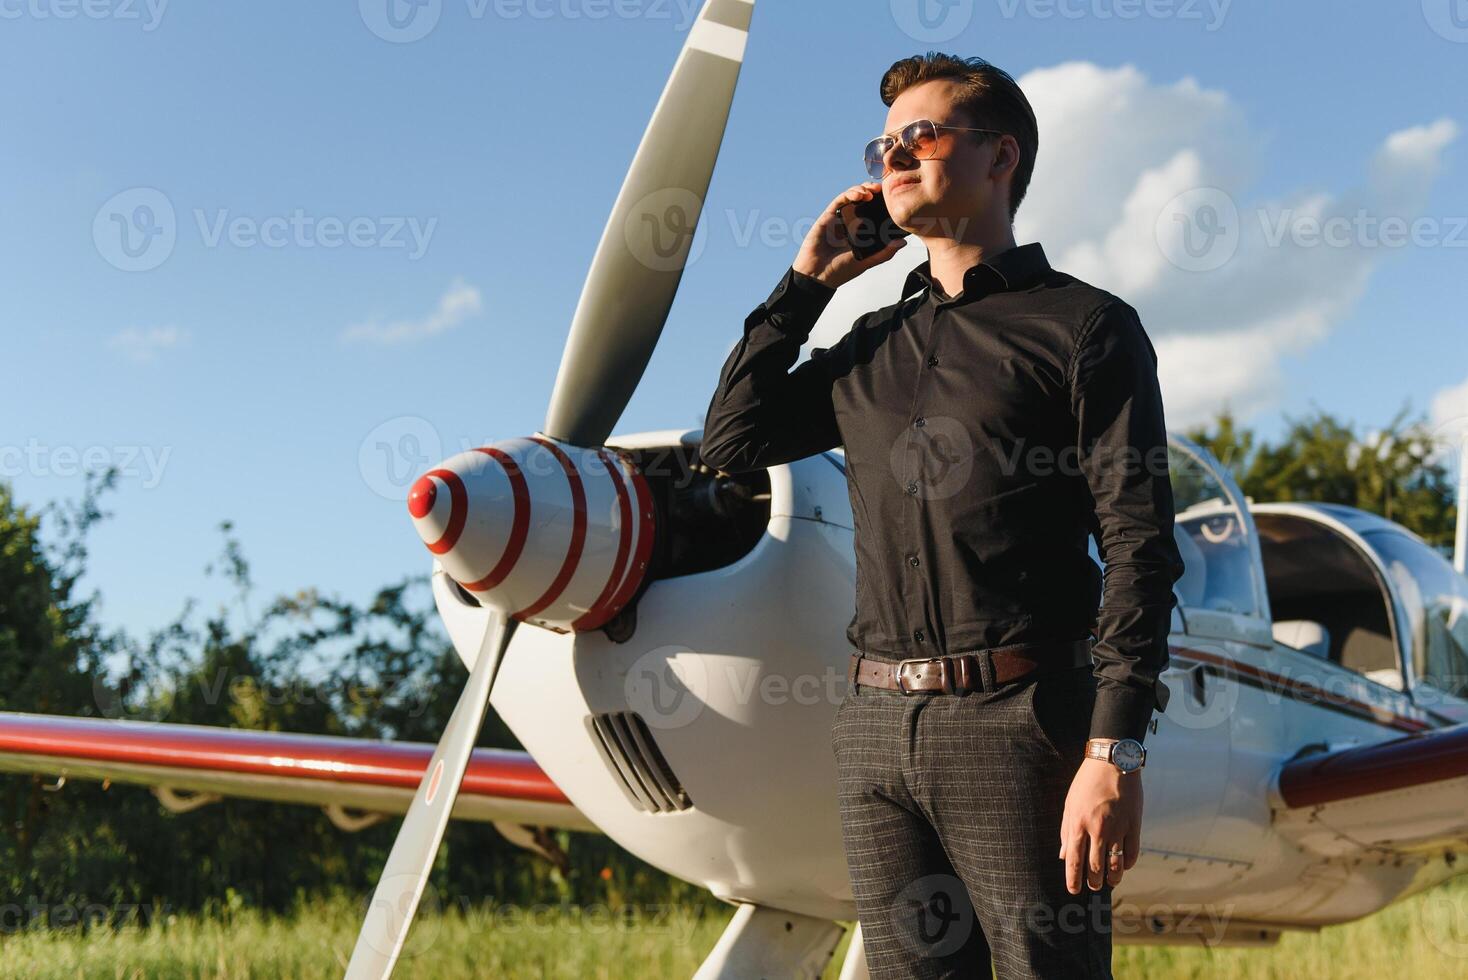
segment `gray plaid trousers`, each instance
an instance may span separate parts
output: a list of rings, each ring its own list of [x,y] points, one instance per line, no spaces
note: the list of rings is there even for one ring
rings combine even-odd
[[[1111,978],[1111,885],[1094,892],[1083,881],[1079,895],[1066,891],[1059,833],[1065,797],[1083,758],[1097,682],[1089,664],[994,686],[986,663],[985,690],[962,695],[899,692],[850,684],[835,716],[830,740],[837,763],[843,841],[869,969],[872,979],[989,977],[991,965],[999,978]]]

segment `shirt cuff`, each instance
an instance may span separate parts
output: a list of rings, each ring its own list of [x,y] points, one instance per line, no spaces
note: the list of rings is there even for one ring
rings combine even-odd
[[[813,277],[797,272],[792,266],[788,269],[763,305],[767,312],[770,322],[788,334],[798,334],[803,342],[836,292],[835,288],[825,285]]]
[[[1144,745],[1154,709],[1164,712],[1170,693],[1166,685],[1160,678],[1151,691],[1118,684],[1105,684],[1098,689],[1091,719],[1089,738],[1132,738]]]

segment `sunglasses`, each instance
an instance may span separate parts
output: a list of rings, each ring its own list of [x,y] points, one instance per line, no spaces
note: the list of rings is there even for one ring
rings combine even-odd
[[[898,143],[917,160],[931,157],[935,151],[939,132],[949,130],[1004,135],[1000,132],[989,129],[978,129],[937,124],[929,119],[918,119],[896,131],[896,138],[891,134],[885,134],[870,141],[865,147],[864,162],[868,175],[877,180],[881,180],[886,171],[885,159],[888,152]]]

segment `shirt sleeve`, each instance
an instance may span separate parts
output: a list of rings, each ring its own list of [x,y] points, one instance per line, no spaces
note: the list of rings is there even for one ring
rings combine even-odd
[[[1096,508],[1092,528],[1105,569],[1094,647],[1099,688],[1088,734],[1095,738],[1133,738],[1143,743],[1154,709],[1164,712],[1170,692],[1159,677],[1169,664],[1168,636],[1176,598],[1172,588],[1185,569],[1174,535],[1174,503],[1168,467],[1167,438],[1154,349],[1133,308],[1118,299],[1099,310],[1082,330],[1071,363],[1071,392],[1079,465]]]
[[[790,267],[769,297],[746,318],[743,336],[727,357],[705,418],[700,457],[710,465],[729,473],[740,473],[793,461],[842,444],[831,398],[832,366],[846,351],[844,342],[833,349],[815,348],[807,360],[791,371],[800,349],[836,290]]]

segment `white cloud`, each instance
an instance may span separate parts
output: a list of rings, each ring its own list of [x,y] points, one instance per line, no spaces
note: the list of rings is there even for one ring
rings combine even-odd
[[[1274,197],[1251,195],[1249,188],[1267,158],[1268,142],[1224,91],[1202,89],[1191,77],[1169,84],[1152,82],[1133,66],[1107,68],[1084,62],[1032,71],[1019,79],[1040,121],[1040,148],[1030,190],[1015,222],[1018,242],[1040,241],[1054,267],[1113,292],[1137,308],[1156,347],[1169,424],[1176,429],[1209,420],[1226,401],[1242,421],[1276,406],[1287,386],[1281,362],[1323,341],[1359,301],[1379,260],[1402,249],[1386,243],[1381,221],[1391,219],[1405,227],[1422,215],[1445,149],[1458,137],[1458,125],[1448,118],[1382,135],[1380,146],[1361,166],[1359,186],[1336,189],[1308,186]],[[926,250],[914,238],[900,256],[843,287],[812,334],[811,346],[827,346],[840,338],[859,314],[896,302],[905,273],[926,258]],[[1189,202],[1179,215],[1171,212],[1200,192],[1212,196],[1230,247],[1216,262],[1195,263],[1177,251],[1201,213]]]
[[[108,346],[139,364],[155,361],[160,352],[177,347],[188,339],[188,332],[173,325],[147,328],[129,327],[121,330],[109,338]]]
[[[455,327],[469,317],[481,311],[482,297],[479,289],[457,278],[440,298],[434,310],[425,316],[417,319],[393,321],[385,323],[374,320],[353,325],[343,331],[341,337],[346,342],[365,342],[389,345],[425,340]]]
[[[1374,162],[1373,175],[1378,184],[1390,184],[1399,179],[1419,176],[1435,178],[1440,168],[1440,156],[1443,150],[1455,140],[1458,134],[1458,125],[1450,119],[1440,119],[1429,125],[1414,127],[1394,133],[1388,137]]]

